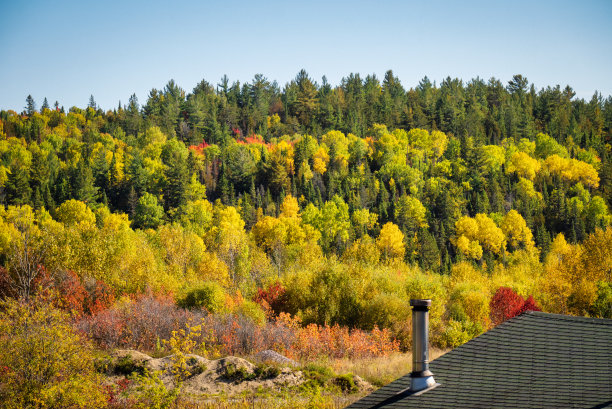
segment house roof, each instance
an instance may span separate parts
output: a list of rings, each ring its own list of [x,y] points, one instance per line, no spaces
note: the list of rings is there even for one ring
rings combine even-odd
[[[351,408],[566,408],[612,408],[612,320],[569,316],[530,311],[513,318],[431,362],[430,367],[439,386],[421,393],[411,394],[407,391],[410,386],[409,374],[381,388],[349,406]]]

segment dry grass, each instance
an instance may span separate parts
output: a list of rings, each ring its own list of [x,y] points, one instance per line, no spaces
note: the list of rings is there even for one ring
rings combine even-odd
[[[321,395],[303,396],[296,396],[289,395],[281,397],[248,397],[236,399],[219,399],[202,402],[196,402],[180,401],[176,403],[175,408],[178,409],[276,409],[299,408],[322,409],[337,409],[344,408],[361,397],[360,395],[340,396],[325,396]]]
[[[409,353],[399,353],[384,357],[380,357],[356,359],[337,359],[328,363],[336,373],[352,373],[361,377],[375,386],[379,387],[385,385],[398,378],[410,372],[412,365],[412,355]],[[444,350],[432,348],[430,351],[430,360],[436,359],[450,350]]]

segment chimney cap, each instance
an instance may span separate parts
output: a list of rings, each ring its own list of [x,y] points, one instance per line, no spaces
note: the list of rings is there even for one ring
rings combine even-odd
[[[431,299],[411,299],[410,301],[410,305],[416,307],[430,307],[431,305]]]

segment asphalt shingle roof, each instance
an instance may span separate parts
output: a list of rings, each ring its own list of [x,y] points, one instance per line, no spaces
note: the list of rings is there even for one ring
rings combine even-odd
[[[612,408],[612,320],[577,317],[537,312],[527,312],[502,324],[431,362],[430,367],[436,381],[440,385],[417,396],[404,393],[410,386],[409,373],[349,406],[351,408],[570,408]]]

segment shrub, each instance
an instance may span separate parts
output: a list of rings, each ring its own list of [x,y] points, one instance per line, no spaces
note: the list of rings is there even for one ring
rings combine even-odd
[[[323,365],[313,364],[307,364],[302,370],[302,371],[307,379],[306,386],[309,387],[323,387],[328,381],[334,377],[333,371],[328,367]]]
[[[357,388],[354,381],[353,374],[346,374],[344,375],[340,375],[336,376],[333,382],[339,387],[343,393],[349,393],[356,392]]]
[[[225,293],[220,284],[211,281],[209,282],[205,282],[196,287],[189,289],[183,297],[178,301],[178,305],[184,308],[192,308],[205,309],[211,313],[216,313],[221,311],[225,305]]]
[[[189,323],[200,319],[201,315],[177,307],[171,299],[149,295],[145,295],[132,299],[128,298],[114,304],[111,308],[100,311],[90,316],[85,316],[76,322],[76,327],[89,336],[97,346],[107,349],[120,348],[126,348],[150,351],[157,350],[163,339],[170,339],[173,331],[183,328]]]
[[[598,285],[597,298],[591,307],[589,312],[595,317],[608,318],[608,319],[612,318],[612,283],[603,282],[599,282]]]
[[[173,363],[172,368],[172,372],[179,388],[180,388],[180,382],[192,375],[189,369],[189,362],[193,360],[187,358],[186,354],[191,353],[197,344],[196,340],[201,334],[201,325],[191,326],[188,325],[186,329],[180,329],[176,331],[172,331],[172,335],[169,340],[164,342],[172,354],[171,359]]]
[[[390,328],[396,323],[406,321],[410,313],[410,307],[406,299],[402,299],[399,295],[392,293],[378,293],[363,306],[363,317],[360,324],[361,328],[370,330],[378,325],[384,328]]]
[[[541,311],[541,310],[531,295],[529,296],[527,301],[526,301],[509,287],[499,287],[490,302],[490,317],[493,325],[498,325],[506,320],[529,310],[537,311]]]
[[[382,356],[399,351],[399,342],[391,338],[391,332],[387,329],[380,330],[376,327],[370,332],[355,329],[351,331],[347,327],[333,326],[319,326],[314,323],[297,330],[296,338],[287,351],[289,355],[305,360],[310,360],[320,357],[341,358],[345,357],[352,358]]]
[[[104,398],[99,379],[94,370],[93,360],[89,348],[69,324],[67,315],[61,311],[52,307],[44,300],[35,299],[30,303],[14,300],[7,300],[0,304],[0,361],[2,365],[0,372],[0,398],[5,408],[33,407],[42,408],[61,407],[94,408],[103,406]]]
[[[130,375],[133,373],[144,374],[145,368],[143,364],[134,361],[130,356],[126,355],[118,359],[115,363],[113,369],[113,373],[119,375]]]
[[[96,280],[88,289],[88,295],[85,299],[84,308],[84,312],[90,314],[94,314],[107,309],[114,303],[115,297],[111,288],[102,281]]]
[[[225,369],[225,376],[228,380],[236,382],[240,382],[252,380],[256,378],[256,373],[251,373],[243,366],[238,367],[232,363],[228,363]]]
[[[485,287],[476,283],[462,282],[457,284],[450,295],[449,310],[452,318],[459,321],[468,321],[480,323],[485,327],[489,326],[490,305],[489,304],[489,293]]]
[[[281,373],[281,369],[277,366],[272,366],[264,364],[260,364],[255,367],[254,372],[257,378],[264,379],[276,378]]]
[[[462,322],[451,319],[439,338],[438,344],[443,348],[454,348],[470,340],[483,332],[484,328],[480,323],[475,323],[468,321],[464,321]]]
[[[89,295],[76,273],[70,270],[64,273],[62,277],[58,277],[59,281],[56,285],[58,288],[60,297],[59,302],[61,308],[72,313],[76,316],[82,316],[85,310],[86,301]]]
[[[508,287],[500,287],[493,296],[490,302],[490,315],[493,325],[497,325],[516,315],[516,314],[524,304],[524,299],[510,288]]]
[[[255,297],[254,296],[254,301],[259,304],[272,315],[277,315],[281,312],[286,310],[286,288],[278,281],[269,285],[266,290],[259,288]]]
[[[530,295],[527,299],[523,305],[519,310],[516,315],[519,315],[527,311],[541,311],[541,309],[533,297],[533,296]]]
[[[180,391],[179,388],[167,388],[159,377],[159,371],[152,373],[145,373],[144,375],[136,374],[131,378],[132,386],[129,391],[129,396],[135,400],[135,407],[141,409],[167,409],[172,407],[177,398]]]
[[[248,300],[243,300],[235,310],[235,313],[249,318],[258,325],[263,325],[266,321],[266,314],[259,304]]]

